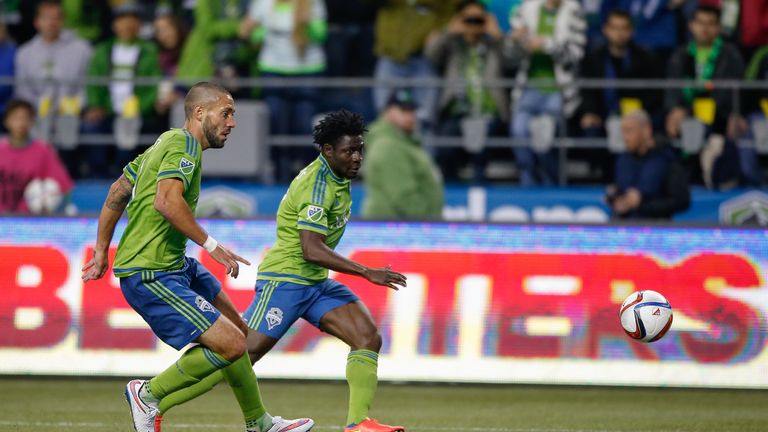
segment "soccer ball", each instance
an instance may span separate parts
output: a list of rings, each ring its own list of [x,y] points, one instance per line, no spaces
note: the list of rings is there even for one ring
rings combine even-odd
[[[54,212],[60,205],[63,199],[63,195],[58,182],[50,178],[37,178],[29,182],[24,191],[24,199],[31,214],[45,214]]]
[[[673,319],[671,306],[664,296],[655,291],[648,290],[631,293],[622,304],[620,311],[620,321],[623,328],[630,337],[639,341],[649,343],[659,340],[665,335],[671,326]]]

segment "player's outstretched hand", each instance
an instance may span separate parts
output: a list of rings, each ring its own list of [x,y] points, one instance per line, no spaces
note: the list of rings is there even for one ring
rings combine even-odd
[[[233,278],[237,278],[239,274],[239,262],[243,263],[247,265],[251,265],[251,263],[245,259],[235,254],[219,244],[218,246],[210,255],[213,259],[226,267],[227,271],[227,275],[231,275]]]
[[[108,268],[107,254],[103,252],[94,250],[94,255],[92,259],[82,267],[81,271],[83,272],[81,277],[83,281],[94,280],[100,279],[106,272]]]
[[[375,284],[388,287],[395,290],[399,290],[399,286],[406,287],[406,277],[402,274],[391,270],[390,265],[383,268],[369,268],[366,277],[369,281]]]

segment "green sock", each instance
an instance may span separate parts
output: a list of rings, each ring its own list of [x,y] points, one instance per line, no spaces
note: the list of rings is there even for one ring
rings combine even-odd
[[[223,376],[227,381],[231,388],[241,408],[247,428],[252,428],[260,420],[264,420],[266,410],[262,402],[257,379],[247,353],[227,367],[222,369]],[[271,426],[271,416],[269,420]]]
[[[212,373],[198,382],[188,387],[179,390],[165,396],[159,403],[158,407],[160,414],[163,414],[172,408],[195,398],[213,389],[215,385],[216,385],[223,380],[223,374],[217,370]]]
[[[230,363],[222,357],[209,349],[201,346],[196,346],[185,352],[176,363],[149,381],[147,390],[153,398],[161,400],[168,395],[181,389],[186,388],[201,381],[201,380],[217,370],[230,365]]]
[[[378,380],[377,377],[378,353],[368,350],[362,349],[349,352],[346,370],[346,376],[349,386],[350,393],[349,398],[349,408],[347,420],[347,424],[357,424],[364,420],[367,416],[375,394]]]

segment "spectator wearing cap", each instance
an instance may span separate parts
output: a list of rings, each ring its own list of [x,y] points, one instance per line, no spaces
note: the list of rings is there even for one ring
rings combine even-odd
[[[24,193],[29,183],[36,179],[51,179],[57,183],[62,194],[67,195],[73,188],[73,182],[60,160],[55,150],[47,143],[39,139],[32,139],[30,134],[35,118],[35,109],[31,103],[21,100],[10,100],[3,118],[4,127],[8,130],[8,136],[0,139],[0,213],[29,213],[29,209],[24,198]]]
[[[418,107],[411,93],[405,90],[396,90],[389,99],[383,112],[371,126],[365,138],[366,150],[362,168],[363,178],[366,190],[362,208],[362,216],[369,219],[390,220],[436,220],[441,218],[444,198],[442,178],[439,171],[430,156],[421,146],[420,140],[415,134],[418,119],[416,113]]]
[[[153,43],[138,38],[141,23],[139,6],[128,3],[114,9],[113,28],[115,38],[97,45],[94,55],[88,67],[88,78],[110,77],[109,86],[94,84],[87,86],[87,107],[83,119],[83,133],[112,133],[114,117],[137,118],[142,119],[142,128],[148,132],[157,130],[157,126],[153,124],[158,91],[156,85],[138,85],[134,83],[136,78],[162,78],[157,49]],[[88,169],[91,177],[105,177],[111,174],[110,169],[115,168],[119,169],[136,155],[136,149],[117,149],[116,166],[112,167],[111,148],[107,145],[98,145],[87,148]]]

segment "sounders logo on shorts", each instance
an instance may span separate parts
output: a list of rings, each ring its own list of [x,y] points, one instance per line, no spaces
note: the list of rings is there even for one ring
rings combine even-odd
[[[267,312],[266,316],[266,320],[268,325],[268,329],[270,330],[277,325],[281,324],[283,317],[283,313],[281,309],[274,307]]]
[[[307,214],[307,219],[313,222],[318,222],[321,220],[324,213],[324,209],[321,207],[311,205],[308,207]]]
[[[214,312],[214,309],[212,305],[202,297],[201,296],[197,296],[195,300],[195,302],[198,308],[203,312]]]
[[[180,163],[179,168],[181,172],[185,175],[188,175],[192,173],[194,169],[195,165],[194,163],[183,157],[182,156]]]

